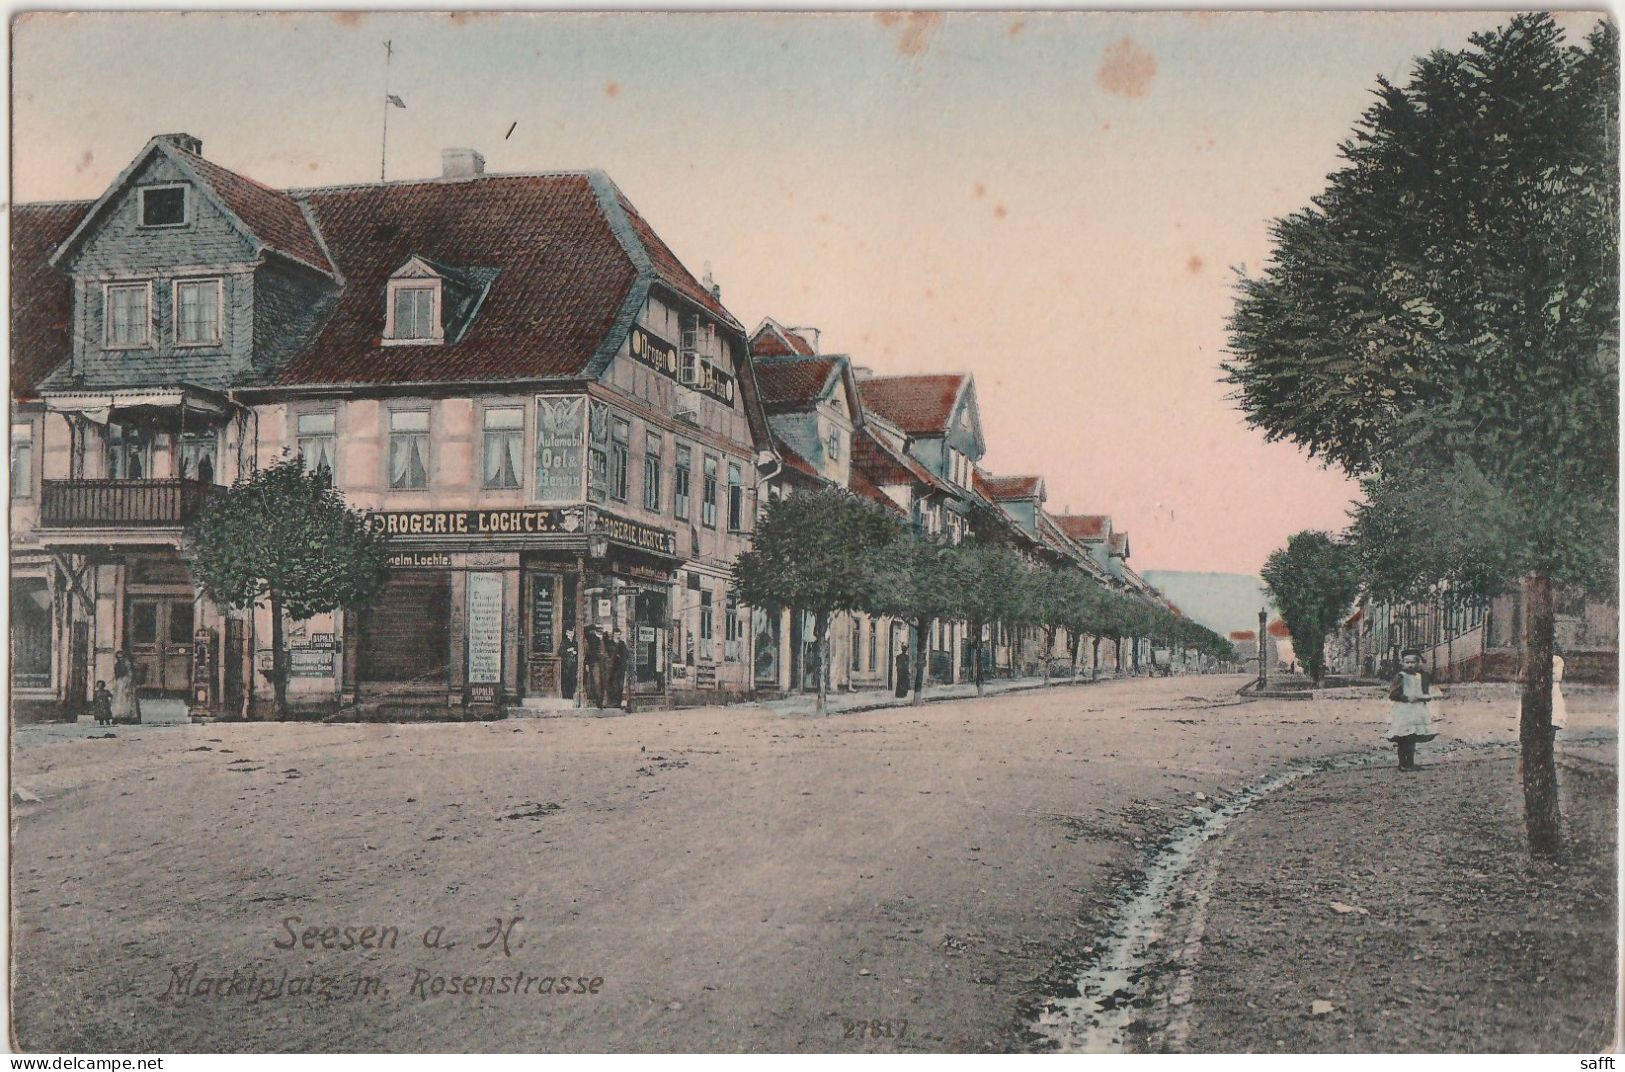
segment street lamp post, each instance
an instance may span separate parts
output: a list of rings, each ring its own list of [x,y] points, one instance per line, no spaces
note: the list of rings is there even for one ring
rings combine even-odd
[[[1268,677],[1266,657],[1267,625],[1267,604],[1260,608],[1259,614],[1258,639],[1258,691],[1264,690],[1268,684]]]

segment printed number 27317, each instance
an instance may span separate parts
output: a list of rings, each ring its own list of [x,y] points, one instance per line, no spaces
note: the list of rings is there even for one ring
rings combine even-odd
[[[894,1038],[900,1039],[906,1036],[909,1021],[905,1019],[893,1020],[878,1019],[874,1020],[843,1020],[843,1039]]]

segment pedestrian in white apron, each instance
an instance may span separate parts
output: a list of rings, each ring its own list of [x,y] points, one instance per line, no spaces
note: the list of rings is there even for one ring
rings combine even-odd
[[[1404,771],[1416,770],[1415,749],[1417,743],[1433,740],[1436,735],[1433,726],[1435,714],[1434,705],[1440,694],[1432,686],[1431,675],[1422,668],[1420,651],[1408,648],[1402,655],[1402,667],[1391,683],[1389,697],[1392,702],[1391,723],[1387,738],[1396,743],[1398,751],[1398,769]]]

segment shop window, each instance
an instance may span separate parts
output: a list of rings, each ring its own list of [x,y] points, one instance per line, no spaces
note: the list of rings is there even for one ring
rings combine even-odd
[[[24,498],[33,494],[33,426],[30,421],[12,424],[9,477],[12,498]]]
[[[215,484],[218,471],[218,434],[213,430],[201,431],[188,431],[181,437],[181,477],[207,484]]]
[[[678,444],[676,450],[676,464],[674,478],[674,516],[680,520],[687,520],[690,516],[690,493],[692,458],[692,449],[685,445]]]
[[[629,453],[630,423],[624,419],[616,418],[612,423],[611,434],[611,445],[609,455],[609,492],[612,498],[622,502],[627,501],[630,460]]]
[[[297,449],[307,471],[314,473],[325,473],[331,481],[335,470],[336,413],[329,411],[300,414],[296,419]]]
[[[389,486],[394,489],[425,489],[428,483],[429,439],[429,413],[425,410],[403,410],[390,412]]]
[[[659,434],[651,432],[646,434],[643,472],[644,507],[651,512],[660,512],[662,497],[662,468],[663,438]]]
[[[48,688],[51,683],[51,653],[52,619],[50,594],[47,579],[38,577],[12,577],[10,585],[10,609],[12,685],[16,688]]]
[[[523,410],[518,407],[486,408],[483,418],[483,482],[486,489],[516,489],[520,487],[520,479],[524,418]]]
[[[739,532],[743,530],[744,510],[744,493],[742,467],[731,461],[728,465],[728,529],[732,532]]]
[[[717,524],[718,474],[718,463],[715,457],[705,456],[703,460],[704,471],[703,475],[702,522],[707,528],[715,528]]]

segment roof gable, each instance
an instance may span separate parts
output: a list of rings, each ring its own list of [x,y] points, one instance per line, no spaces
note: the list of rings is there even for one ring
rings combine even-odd
[[[73,279],[51,268],[51,255],[78,226],[91,209],[92,202],[66,203],[13,205],[11,212],[10,285],[11,291],[9,369],[11,397],[15,400],[34,396],[40,382],[71,357],[73,302]]]
[[[273,190],[181,148],[162,136],[152,139],[94,203],[75,229],[59,245],[50,258],[51,267],[60,267],[96,232],[109,211],[130,192],[138,176],[156,156],[162,157],[257,250],[268,250],[327,275],[337,275],[302,206],[285,192]]]
[[[978,458],[985,447],[976,406],[973,379],[968,373],[910,375],[867,378],[858,384],[863,407],[883,416],[911,437],[944,437],[953,433],[962,423],[966,424],[976,448],[974,453]]]
[[[804,336],[779,324],[771,318],[764,318],[751,337],[750,344],[753,355],[762,356],[812,356],[816,354],[815,348]]]

